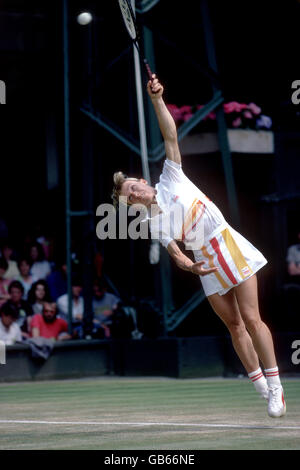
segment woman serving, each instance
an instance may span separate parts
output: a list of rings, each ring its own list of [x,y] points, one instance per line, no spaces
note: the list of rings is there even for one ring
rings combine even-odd
[[[153,80],[148,82],[147,89],[153,105],[164,141],[166,153],[166,158],[159,183],[154,187],[149,186],[146,180],[128,177],[122,172],[114,173],[113,203],[118,206],[121,196],[129,205],[141,204],[147,207],[152,238],[158,238],[179,267],[184,270],[199,276],[205,293],[210,304],[229,330],[235,350],[238,355],[257,391],[268,400],[268,414],[272,417],[281,417],[287,411],[275,355],[273,342],[269,327],[261,320],[258,303],[257,282],[256,272],[264,266],[267,262],[263,255],[247,240],[230,226],[214,203],[191,182],[183,172],[175,122],[168,110],[163,99],[163,87],[154,74]],[[176,240],[184,241],[186,249],[193,249],[195,263],[180,250]],[[260,360],[265,370],[264,376],[259,364]]]

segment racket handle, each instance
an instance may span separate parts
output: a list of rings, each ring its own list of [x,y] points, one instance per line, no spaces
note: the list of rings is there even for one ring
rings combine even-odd
[[[146,59],[144,58],[143,60],[146,70],[149,80],[153,81],[151,80],[153,80],[152,76],[152,72],[148,63]]]

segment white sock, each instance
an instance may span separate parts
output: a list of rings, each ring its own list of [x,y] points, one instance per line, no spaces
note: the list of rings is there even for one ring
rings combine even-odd
[[[248,374],[248,376],[252,382],[256,390],[259,394],[265,398],[269,397],[268,396],[268,387],[266,379],[262,372],[260,366],[257,370],[252,372]]]
[[[281,384],[278,367],[276,366],[275,368],[267,369],[265,369],[266,377],[269,388],[271,386],[280,386]]]

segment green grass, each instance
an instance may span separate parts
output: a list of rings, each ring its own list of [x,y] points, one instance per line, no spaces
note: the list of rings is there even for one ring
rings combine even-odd
[[[112,378],[107,378],[10,384],[0,384],[0,420],[66,421],[68,424],[36,424],[0,423],[0,450],[33,449],[88,449],[117,450],[132,449],[173,450],[224,449],[300,449],[300,429],[281,429],[280,426],[300,426],[300,380],[294,379],[283,380],[287,404],[287,415],[283,418],[274,420],[268,417],[266,409],[266,402],[258,397],[252,384],[246,379],[178,379],[156,378]],[[270,429],[245,429],[201,427],[201,423],[252,426],[270,426]],[[163,425],[159,423],[199,424],[199,426],[185,426]],[[96,422],[100,424],[72,424],[72,422]],[[151,426],[130,423],[158,423]]]

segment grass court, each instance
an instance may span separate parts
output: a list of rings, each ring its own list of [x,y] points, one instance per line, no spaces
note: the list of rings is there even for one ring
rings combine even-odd
[[[190,379],[105,377],[101,378],[21,383],[0,383],[0,450],[41,450],[48,449],[71,450],[265,450],[300,450],[300,380],[296,378],[282,379],[287,405],[287,414],[284,418],[274,419],[267,417],[267,403],[258,396],[248,379]]]

